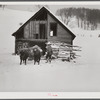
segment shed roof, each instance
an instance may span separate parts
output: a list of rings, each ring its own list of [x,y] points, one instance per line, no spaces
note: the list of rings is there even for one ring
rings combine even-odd
[[[17,36],[16,35],[28,22],[38,14],[42,11],[45,10],[58,22],[68,31],[69,31],[72,36],[73,36],[73,39],[76,37],[68,26],[66,26],[66,24],[56,17],[48,8],[44,7],[43,7],[38,11],[28,20],[15,32],[11,35],[13,36]]]

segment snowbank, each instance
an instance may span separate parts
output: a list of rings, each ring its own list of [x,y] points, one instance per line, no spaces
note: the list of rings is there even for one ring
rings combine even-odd
[[[31,13],[26,11],[21,11],[6,9],[6,7],[3,11],[3,9],[0,9],[0,52],[1,50],[3,54],[4,51],[4,53],[8,51],[9,53],[13,53],[14,51],[14,44],[15,42],[14,37],[11,36],[11,34],[17,30],[20,26],[20,25],[18,24],[23,23],[33,15],[32,11]]]

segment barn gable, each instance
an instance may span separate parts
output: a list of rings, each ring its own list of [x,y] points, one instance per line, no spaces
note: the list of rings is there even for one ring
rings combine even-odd
[[[72,34],[70,34],[70,32],[67,29],[63,27],[64,26],[57,22],[57,20],[55,19],[50,14],[48,14],[48,22],[49,24],[48,24],[48,33],[49,33],[49,35],[48,35],[48,41],[59,41],[59,42],[65,42],[69,44],[72,44],[73,37]],[[50,31],[52,32],[51,30],[53,30],[51,29],[52,28],[52,24],[54,29],[54,32],[56,28],[56,32],[55,32],[56,34],[53,35],[53,36],[50,36]],[[54,25],[53,24],[54,24]]]
[[[47,15],[49,14],[49,16],[51,16],[54,20],[57,21],[57,23],[59,23],[59,25],[61,25],[67,32],[70,33],[70,35],[72,36],[72,41],[75,38],[75,36],[71,30],[61,21],[50,10],[45,7],[43,7],[36,13],[14,33],[12,34],[12,36],[18,37],[18,38],[24,35],[23,32],[24,30],[24,28],[30,21],[35,19],[35,20],[38,20],[39,19],[39,20],[47,20],[47,18],[48,16]],[[47,14],[47,13],[49,13]]]

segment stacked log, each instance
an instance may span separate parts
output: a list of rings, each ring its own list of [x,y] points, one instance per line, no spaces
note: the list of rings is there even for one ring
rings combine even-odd
[[[70,59],[74,59],[76,54],[74,51],[81,51],[79,46],[74,46],[66,43],[58,42],[50,42],[51,46],[53,50],[53,55],[57,57],[55,58],[61,58]]]

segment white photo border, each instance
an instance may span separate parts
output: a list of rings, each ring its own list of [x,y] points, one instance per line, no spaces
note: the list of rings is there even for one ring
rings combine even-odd
[[[100,92],[0,92],[0,99],[100,99]],[[31,2],[26,1],[18,2],[20,1],[16,2],[15,1],[13,2],[14,1],[6,2],[8,1],[1,2],[0,0],[0,4],[11,5],[34,5],[38,4],[43,5],[45,4],[50,5],[65,5],[66,2],[66,5],[77,5],[75,4],[80,5],[80,4],[83,5],[100,5],[100,1],[52,1],[48,3],[48,1],[42,2],[44,1],[31,1],[33,2],[29,1]]]

